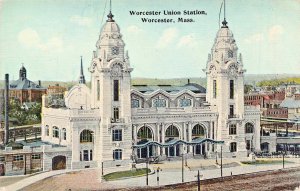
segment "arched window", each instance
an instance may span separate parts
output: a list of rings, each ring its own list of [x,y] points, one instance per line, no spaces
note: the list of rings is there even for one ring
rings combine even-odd
[[[92,135],[93,132],[89,130],[83,130],[80,135],[80,142],[83,143],[88,142],[92,142],[93,140],[93,133]]]
[[[192,132],[192,136],[196,136],[201,137],[205,136],[205,130],[203,126],[199,124],[198,124],[194,126]]]
[[[191,106],[192,102],[191,99],[183,98],[184,99],[180,99],[179,102],[179,106],[182,107],[187,107]]]
[[[46,136],[49,136],[49,126],[47,124],[45,127],[45,132]]]
[[[131,102],[131,107],[134,108],[139,108],[140,107],[139,100],[137,99],[132,99]]]
[[[237,150],[237,143],[235,142],[231,142],[230,145],[230,152],[236,152]]]
[[[62,130],[62,134],[63,140],[66,140],[66,129],[64,127]]]
[[[58,138],[59,138],[59,131],[58,127],[54,126],[53,129],[53,137]]]
[[[175,126],[171,125],[172,126],[169,126],[166,130],[165,136],[168,137],[179,137],[179,132],[177,128]]]
[[[253,133],[254,131],[254,127],[252,123],[246,123],[245,126],[245,133]]]
[[[152,132],[150,128],[144,125],[144,126],[139,129],[137,134],[137,138],[140,139],[152,139],[153,135],[152,136]]]
[[[229,135],[236,135],[237,133],[237,131],[236,124],[230,124],[229,129]]]

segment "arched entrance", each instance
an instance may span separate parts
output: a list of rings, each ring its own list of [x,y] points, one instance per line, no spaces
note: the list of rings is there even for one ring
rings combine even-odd
[[[58,155],[60,156],[55,156],[52,160],[52,170],[57,170],[66,169],[66,157],[64,156]]]
[[[144,144],[148,142],[153,140],[153,134],[150,128],[146,126],[142,126],[138,131],[137,136],[137,144],[139,145]],[[153,149],[154,151],[153,146],[147,146],[149,147],[141,148],[137,149],[137,154],[138,158],[145,158],[153,156],[154,154]]]
[[[198,124],[194,126],[192,130],[192,139],[205,138],[205,129],[202,125]],[[193,153],[196,155],[204,155],[205,153],[205,144],[198,144],[200,145],[193,146]]]
[[[171,143],[173,141],[179,140],[179,133],[178,128],[173,125],[171,125],[166,129],[165,136],[166,143]],[[166,148],[165,147],[165,152],[168,157],[180,156],[180,145],[173,145],[175,146],[170,146]]]

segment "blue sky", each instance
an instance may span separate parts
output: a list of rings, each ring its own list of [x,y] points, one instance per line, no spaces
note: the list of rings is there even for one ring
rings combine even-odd
[[[27,69],[29,79],[36,80],[49,80],[66,81],[77,80],[79,76],[80,56],[83,56],[86,79],[91,79],[88,70],[97,39],[102,25],[105,21],[109,8],[108,0],[18,0],[0,0],[0,75],[3,79],[5,73],[9,73],[12,79],[16,79],[22,62]],[[222,0],[112,0],[112,11],[115,16],[114,18],[119,25],[131,60],[131,64],[134,69],[132,77],[170,78],[187,77],[204,77],[202,70],[206,65],[207,56],[213,44],[218,28],[218,22],[219,10]],[[243,55],[244,65],[248,74],[278,74],[283,73],[300,74],[300,0],[226,0],[226,12],[228,24],[236,39],[239,50]],[[196,9],[207,13],[207,15],[185,16],[148,16],[148,18],[171,18],[177,20],[178,17],[193,18],[196,22],[190,23],[143,23],[140,16],[131,16],[128,11],[158,11],[169,10],[180,11]]]

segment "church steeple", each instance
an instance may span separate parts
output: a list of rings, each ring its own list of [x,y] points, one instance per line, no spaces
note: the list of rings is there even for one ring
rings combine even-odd
[[[80,71],[79,84],[85,84],[86,83],[84,74],[83,73],[83,68],[82,55],[81,57],[81,67]]]
[[[22,62],[22,66],[19,71],[19,78],[22,80],[26,79],[27,72],[25,66],[24,68],[24,64]]]

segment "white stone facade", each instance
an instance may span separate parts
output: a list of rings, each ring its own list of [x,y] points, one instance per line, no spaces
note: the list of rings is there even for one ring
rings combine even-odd
[[[205,69],[207,76],[207,94],[198,85],[188,84],[174,91],[174,87],[164,87],[149,91],[144,91],[142,87],[131,87],[131,68],[128,54],[125,50],[120,29],[110,12],[107,21],[102,28],[96,47],[89,71],[91,75],[91,89],[82,83],[75,86],[65,95],[65,107],[59,108],[47,108],[47,98],[43,97],[42,124],[42,140],[63,146],[61,152],[71,156],[71,165],[67,164],[67,168],[81,168],[101,166],[108,167],[122,166],[127,165],[138,159],[159,156],[172,158],[184,154],[191,156],[200,156],[211,157],[220,152],[221,146],[206,142],[200,145],[194,146],[182,144],[163,148],[154,145],[143,148],[133,149],[133,146],[149,142],[155,142],[163,144],[178,140],[182,140],[186,142],[192,142],[196,139],[209,139],[219,141],[224,141],[223,148],[223,156],[230,157],[246,157],[249,152],[260,150],[260,108],[244,107],[244,72],[242,59],[238,57],[237,47],[232,33],[226,24],[219,30]],[[57,152],[49,158],[62,154]]]

